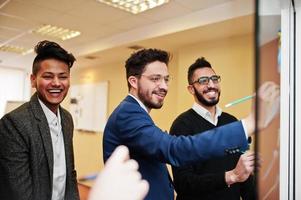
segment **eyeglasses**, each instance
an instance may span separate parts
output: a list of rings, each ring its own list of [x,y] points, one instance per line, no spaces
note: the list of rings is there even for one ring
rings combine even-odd
[[[171,81],[171,77],[168,75],[169,76],[155,75],[142,75],[144,74],[140,75],[140,76],[144,76],[145,77],[152,82],[156,84],[158,84],[162,83],[163,80],[167,86],[168,85],[169,85]]]
[[[221,77],[218,75],[214,75],[210,77],[206,76],[204,76],[199,78],[195,81],[190,84],[199,83],[201,85],[208,85],[208,84],[210,80],[215,84],[219,83],[221,81]]]

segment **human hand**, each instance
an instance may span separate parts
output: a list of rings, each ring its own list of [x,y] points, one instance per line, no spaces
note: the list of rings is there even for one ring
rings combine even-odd
[[[258,90],[257,95],[256,93],[258,100],[258,108],[257,106],[258,117],[257,126],[258,130],[263,130],[261,129],[267,128],[270,123],[275,117],[278,112],[279,112],[280,102],[280,92],[279,87],[280,86],[273,82],[268,81],[262,84]],[[245,121],[246,128],[248,132],[248,135],[251,136],[255,130],[255,113],[256,111],[255,106],[255,102],[253,102],[253,106],[252,110],[250,114],[247,118],[244,119]]]
[[[112,200],[142,200],[146,195],[149,189],[147,181],[141,179],[141,175],[138,171],[138,164],[136,161],[129,158],[129,151],[127,147],[123,146],[118,146],[115,150],[111,156],[107,161],[104,168],[100,173],[97,178],[96,182],[91,191],[89,196],[89,200],[99,200],[103,199]]]
[[[259,88],[258,95],[259,102],[258,107],[258,119],[257,123],[259,131],[260,130],[266,128],[274,118],[279,111],[280,103],[280,90],[279,85],[278,85],[273,82],[266,82]]]
[[[248,151],[240,156],[240,158],[236,165],[236,166],[233,170],[225,172],[225,180],[228,186],[237,182],[243,182],[247,180],[250,175],[254,170],[255,159],[255,155],[254,152]]]

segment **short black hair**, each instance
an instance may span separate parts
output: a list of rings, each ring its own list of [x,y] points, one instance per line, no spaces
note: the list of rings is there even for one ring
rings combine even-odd
[[[127,80],[130,76],[141,76],[141,75],[145,70],[145,66],[150,63],[157,61],[163,62],[167,65],[168,65],[170,58],[170,54],[166,51],[158,49],[148,48],[150,49],[143,49],[133,53],[131,55],[126,61],[125,65],[126,71],[126,76]],[[130,85],[128,81],[128,88],[132,87]]]
[[[32,74],[36,75],[38,72],[40,68],[40,63],[45,60],[48,59],[55,59],[63,62],[67,64],[69,68],[70,69],[76,59],[75,58],[71,53],[69,53],[58,44],[57,43],[45,40],[44,41],[40,41],[35,47],[36,56],[33,62],[32,70]]]
[[[210,63],[203,57],[200,58],[198,58],[192,65],[191,64],[188,70],[187,78],[188,80],[188,84],[192,84],[193,81],[192,78],[194,71],[200,68],[212,68]]]

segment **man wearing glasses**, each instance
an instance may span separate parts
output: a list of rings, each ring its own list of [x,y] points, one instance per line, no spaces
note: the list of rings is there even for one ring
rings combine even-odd
[[[252,168],[254,164],[254,153],[248,152],[242,154],[239,149],[235,148],[228,151],[227,156],[211,159],[207,161],[192,165],[181,167],[172,167],[175,187],[177,194],[177,200],[193,200],[202,199],[206,200],[210,199],[221,200],[228,199],[226,200],[247,199],[255,199],[253,179],[250,175],[252,171],[248,170],[248,167]],[[230,123],[237,121],[235,117],[222,111],[217,105],[219,101],[221,89],[220,86],[221,77],[215,73],[209,62],[203,57],[198,59],[188,68],[188,84],[187,88],[189,93],[193,95],[195,102],[192,108],[181,114],[174,121],[170,130],[170,134],[178,136],[183,135],[185,136],[192,135],[202,132]],[[237,171],[242,171],[246,172],[237,176]]]
[[[155,125],[149,114],[152,109],[161,109],[164,99],[168,92],[169,76],[167,65],[169,61],[169,55],[166,51],[155,49],[144,49],[137,52],[133,53],[127,61],[125,67],[129,93],[125,99],[118,105],[109,118],[104,131],[103,144],[103,155],[105,162],[117,146],[124,145],[129,148],[131,158],[137,160],[142,178],[149,182],[150,189],[145,199],[148,200],[173,200],[174,196],[173,185],[170,178],[165,164],[168,163],[174,166],[182,166],[191,164],[195,162],[204,161],[214,157],[223,156],[229,151],[236,148],[242,151],[246,150],[248,146],[247,138],[254,132],[255,120],[252,112],[243,122],[239,121],[192,136],[182,136],[176,137],[168,134]],[[258,93],[261,105],[266,105],[267,102],[274,103],[276,96],[279,96],[279,88],[273,83],[263,84]],[[262,125],[269,117],[263,114],[260,119],[263,120],[258,127],[261,129],[266,127]],[[266,106],[263,113],[271,113],[270,106]],[[275,94],[271,96],[263,95],[263,91]],[[248,170],[252,171],[252,166]]]

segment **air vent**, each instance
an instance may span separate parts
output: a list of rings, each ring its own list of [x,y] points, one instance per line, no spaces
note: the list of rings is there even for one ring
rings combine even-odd
[[[85,56],[84,58],[86,59],[93,60],[99,58],[95,56]]]
[[[133,46],[129,46],[128,48],[133,50],[137,50],[144,49],[144,47],[143,46],[135,45],[131,45]]]

